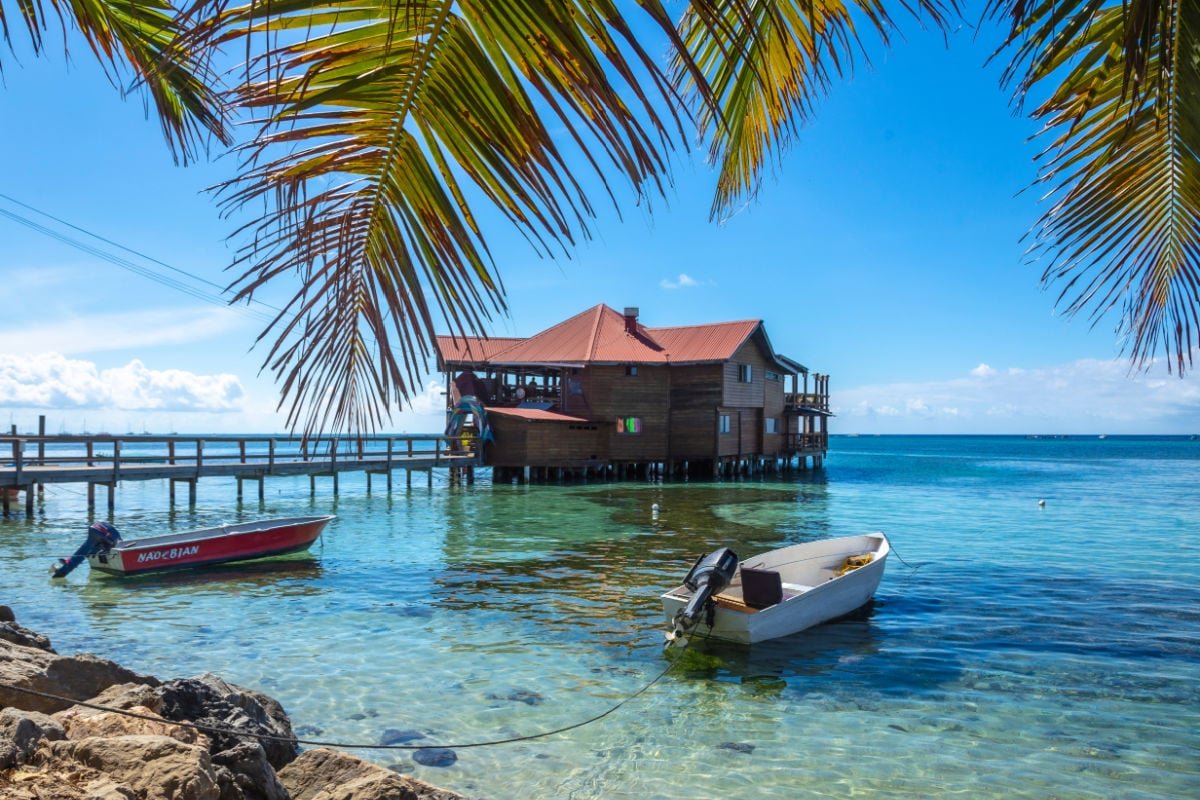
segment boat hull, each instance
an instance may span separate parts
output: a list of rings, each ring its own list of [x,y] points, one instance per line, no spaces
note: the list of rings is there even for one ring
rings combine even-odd
[[[129,575],[199,567],[210,565],[275,557],[307,550],[334,516],[291,518],[233,525],[169,535],[122,541],[106,552],[90,555],[88,560],[92,569],[111,574]]]
[[[883,534],[869,534],[797,545],[746,559],[742,564],[780,572],[786,592],[782,601],[766,608],[730,607],[718,594],[711,628],[703,620],[693,629],[693,634],[745,644],[750,644],[795,634],[820,624],[849,614],[871,601],[882,578],[890,549]],[[685,606],[691,594],[686,587],[680,586],[661,596],[664,612],[669,626],[677,612]],[[873,555],[870,563],[839,575],[837,573],[847,557],[868,552]]]

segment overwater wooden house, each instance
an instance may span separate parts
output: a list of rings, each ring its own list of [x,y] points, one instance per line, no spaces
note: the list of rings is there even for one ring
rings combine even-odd
[[[494,438],[485,448],[484,459],[499,480],[531,478],[537,480],[597,474],[620,477],[658,473],[708,475],[755,471],[793,465],[820,467],[827,450],[828,376],[813,373],[796,361],[775,352],[761,319],[677,327],[647,327],[639,321],[636,307],[620,312],[599,304],[529,338],[437,337],[438,367],[446,376],[451,409],[465,396],[474,395],[485,409]]]

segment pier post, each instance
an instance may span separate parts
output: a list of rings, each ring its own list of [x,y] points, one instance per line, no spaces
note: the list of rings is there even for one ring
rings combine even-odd
[[[92,512],[95,508],[95,483],[90,481],[87,483],[87,509]]]

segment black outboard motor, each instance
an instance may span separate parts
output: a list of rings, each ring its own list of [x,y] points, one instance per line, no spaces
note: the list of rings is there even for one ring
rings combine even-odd
[[[673,620],[673,631],[668,636],[668,642],[687,633],[699,620],[701,612],[706,609],[712,597],[726,587],[732,581],[739,563],[737,555],[730,548],[721,548],[698,559],[684,580],[684,585],[692,590],[693,594],[687,605],[676,614]]]
[[[51,569],[51,575],[55,578],[61,578],[66,576],[87,558],[95,554],[108,552],[120,539],[120,534],[110,522],[100,521],[92,524],[88,529],[88,538],[69,559],[60,559]]]

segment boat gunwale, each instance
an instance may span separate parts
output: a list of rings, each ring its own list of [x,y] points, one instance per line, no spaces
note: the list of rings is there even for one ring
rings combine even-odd
[[[165,545],[177,545],[194,541],[208,541],[256,533],[269,533],[285,528],[303,527],[320,524],[322,528],[334,519],[337,515],[320,515],[316,516],[292,517],[232,524],[139,538],[119,540],[110,551],[133,552],[142,549],[161,547]],[[263,523],[274,523],[262,528]]]

